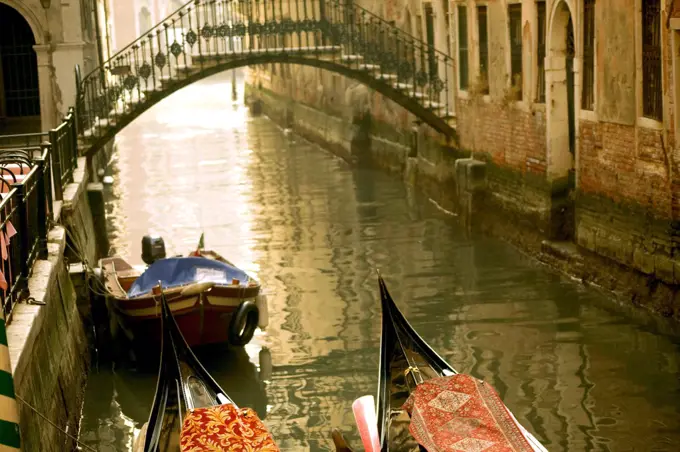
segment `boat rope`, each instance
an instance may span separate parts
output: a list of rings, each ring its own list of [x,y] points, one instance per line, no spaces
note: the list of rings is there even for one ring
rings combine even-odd
[[[82,246],[79,241],[79,238],[71,233],[68,228],[65,227],[66,235],[71,239],[66,241],[66,245],[82,263],[87,274],[91,276],[94,272],[93,268],[88,262],[87,258],[81,250]],[[85,278],[90,291],[97,295],[106,297],[114,295],[99,278]]]
[[[9,350],[8,345],[4,312],[4,308],[0,308],[1,311],[0,316],[0,444],[3,450],[21,450],[21,443],[19,423],[19,411],[14,386]]]
[[[94,452],[97,452],[97,450],[90,446],[81,442],[77,438],[66,431],[62,428],[57,425],[41,413],[35,408],[23,399],[21,396],[17,395],[16,398],[20,401],[40,417],[50,424],[57,430],[65,435],[77,443],[81,447]]]

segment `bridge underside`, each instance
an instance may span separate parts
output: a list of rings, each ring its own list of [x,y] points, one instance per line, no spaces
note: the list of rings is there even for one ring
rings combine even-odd
[[[160,101],[180,89],[202,79],[224,71],[253,65],[273,63],[299,64],[319,68],[340,74],[364,84],[387,97],[407,110],[439,132],[452,139],[456,139],[455,129],[437,115],[437,110],[414,102],[409,93],[413,95],[414,87],[406,84],[399,85],[384,83],[390,79],[377,77],[366,70],[358,70],[312,55],[333,52],[340,52],[340,47],[330,46],[326,48],[314,48],[310,55],[303,52],[295,53],[288,49],[284,52],[276,53],[271,50],[236,56],[230,59],[205,56],[200,57],[195,67],[178,68],[178,77],[160,77],[155,84],[138,81],[132,87],[132,82],[128,82],[131,88],[122,93],[117,101],[120,108],[114,108],[106,115],[97,119],[89,130],[84,131],[85,147],[84,155],[90,156],[96,152],[126,126],[143,113]]]

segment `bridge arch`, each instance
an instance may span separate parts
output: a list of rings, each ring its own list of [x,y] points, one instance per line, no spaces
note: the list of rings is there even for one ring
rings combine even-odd
[[[170,80],[162,91],[154,90],[147,93],[144,101],[139,103],[131,113],[122,115],[113,125],[106,121],[107,125],[101,129],[103,133],[97,134],[95,140],[89,143],[85,156],[89,156],[95,153],[125,127],[146,111],[171,94],[191,84],[221,72],[250,66],[277,63],[302,65],[330,71],[352,79],[376,91],[404,108],[437,131],[453,139],[457,138],[455,130],[433,110],[417,102],[403,90],[393,87],[365,71],[353,69],[335,61],[311,57],[286,54],[265,53],[261,55],[252,55],[242,58],[228,61],[205,68],[200,71],[179,79]],[[137,79],[138,83],[132,90],[138,89],[144,93],[144,81]]]
[[[216,0],[212,2],[190,2],[147,32],[81,81],[76,108],[80,133],[86,148],[85,153],[91,155],[108,140],[140,114],[171,93],[198,80],[225,70],[254,65],[296,64],[327,70],[355,80],[390,99],[442,134],[455,139],[455,130],[451,124],[453,107],[447,87],[454,78],[454,65],[451,57],[352,2],[341,0],[301,0],[293,10],[280,2],[234,2],[230,0]]]

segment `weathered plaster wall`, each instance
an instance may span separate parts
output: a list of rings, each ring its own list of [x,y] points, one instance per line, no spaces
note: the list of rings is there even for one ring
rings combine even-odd
[[[488,32],[489,64],[488,79],[489,93],[492,98],[502,98],[506,93],[510,77],[507,62],[508,42],[507,19],[507,10],[505,6],[499,2],[488,4]],[[460,116],[463,116],[462,111]]]
[[[600,82],[597,113],[601,121],[634,126],[637,117],[636,74],[636,53],[632,50],[636,49],[636,34],[632,32],[623,33],[622,30],[635,30],[637,15],[631,13],[634,9],[634,0],[602,0],[597,2],[598,19],[596,28],[597,40],[600,44],[597,50],[600,78]]]
[[[68,235],[74,233],[84,239],[86,256],[92,263],[95,259],[92,243],[96,241],[85,189],[87,182],[84,159],[80,159],[79,168],[74,175],[75,182],[67,187],[64,194],[64,203],[60,214],[61,222],[67,226],[56,226],[48,233],[48,259],[36,261],[29,283],[30,295],[38,302],[44,302],[44,305],[22,303],[16,306],[7,330],[16,394],[62,429],[77,436],[80,421],[84,390],[89,364],[88,344],[77,304],[76,292],[69,276],[69,269],[64,257]],[[47,423],[27,406],[19,401],[22,444],[23,451],[61,452],[74,449],[73,441]]]

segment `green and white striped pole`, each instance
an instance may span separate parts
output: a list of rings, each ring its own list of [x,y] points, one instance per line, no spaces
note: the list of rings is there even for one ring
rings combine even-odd
[[[5,320],[4,315],[4,309],[0,306],[0,452],[20,451],[21,447],[19,421],[19,410],[14,390],[14,386],[7,337]]]

